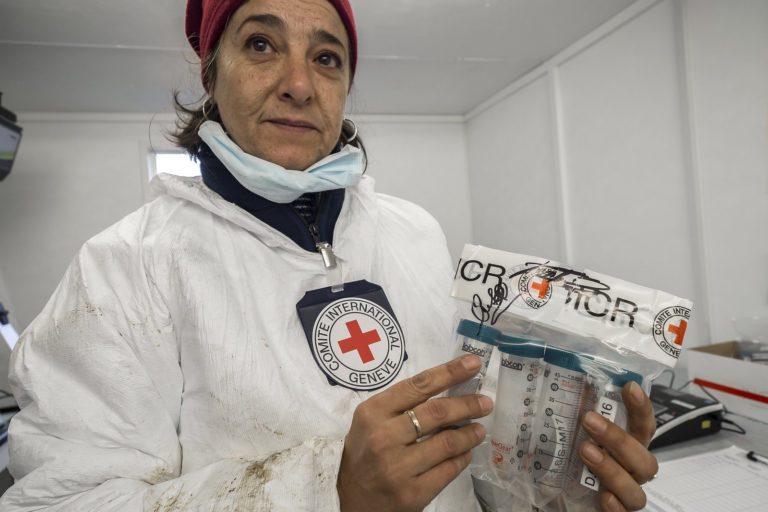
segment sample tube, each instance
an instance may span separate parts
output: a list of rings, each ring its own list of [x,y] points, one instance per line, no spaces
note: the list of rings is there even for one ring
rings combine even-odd
[[[533,454],[533,468],[531,473],[535,492],[532,497],[538,507],[545,504],[562,492],[569,460],[578,426],[579,414],[586,384],[586,375],[579,356],[571,351],[547,346],[544,356],[545,367],[540,398],[538,405],[533,440],[535,447]]]
[[[627,428],[628,416],[621,394],[623,387],[630,382],[635,382],[642,386],[643,377],[639,374],[625,369],[617,368],[605,362],[595,360],[582,365],[588,370],[588,393],[589,399],[585,401],[586,405],[583,412],[594,411],[623,429]],[[579,419],[579,426],[567,471],[567,481],[565,487],[565,493],[566,501],[570,503],[587,503],[591,502],[599,489],[600,483],[595,476],[584,464],[578,454],[578,448],[582,441],[590,438],[581,425],[581,419],[582,415]]]
[[[481,361],[481,370],[469,380],[452,387],[445,394],[450,397],[474,394],[478,393],[481,387],[483,378],[486,374],[489,362],[494,348],[501,333],[497,329],[474,322],[466,319],[462,319],[457,329],[457,339],[459,344],[459,355],[466,353],[477,355]]]
[[[491,430],[491,463],[499,478],[504,481],[513,480],[528,469],[532,455],[530,451],[530,441],[536,409],[536,394],[538,390],[545,347],[542,341],[523,338],[502,334],[499,339],[499,349],[501,356],[495,413]]]

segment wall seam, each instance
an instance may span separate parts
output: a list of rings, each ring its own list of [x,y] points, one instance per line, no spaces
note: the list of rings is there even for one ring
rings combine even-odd
[[[554,173],[558,188],[558,193],[560,240],[563,258],[566,263],[575,264],[574,258],[573,235],[571,221],[571,207],[570,202],[567,157],[564,139],[563,112],[559,67],[550,68],[547,74],[550,98],[550,119],[553,142]]]
[[[698,155],[698,149],[696,133],[696,117],[694,103],[695,93],[692,86],[692,66],[690,56],[690,28],[686,22],[686,0],[673,0],[674,6],[676,31],[676,51],[679,62],[679,92],[681,99],[682,134],[685,159],[685,174],[690,192],[688,203],[692,236],[692,252],[694,256],[693,266],[696,283],[697,300],[698,304],[696,316],[705,333],[708,337],[704,344],[711,343],[714,339],[711,321],[713,314],[711,307],[708,274],[709,266],[708,262],[704,213],[703,183]]]
[[[560,66],[574,58],[635,19],[663,0],[637,0],[623,11],[539,66],[530,71],[494,95],[464,114],[465,120],[470,120],[504,100],[537,79],[545,75],[552,69]]]

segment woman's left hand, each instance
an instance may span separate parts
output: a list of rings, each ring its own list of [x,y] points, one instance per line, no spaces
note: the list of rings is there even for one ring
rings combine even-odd
[[[606,512],[622,512],[640,510],[646,505],[646,496],[641,486],[656,475],[658,468],[656,458],[646,449],[657,429],[652,405],[640,386],[634,383],[628,383],[621,392],[628,414],[627,432],[594,412],[586,414],[583,420],[584,427],[595,442],[585,441],[579,447],[579,454],[586,465],[600,481],[604,489],[600,493],[599,499],[602,510]],[[610,455],[598,447],[603,447]]]

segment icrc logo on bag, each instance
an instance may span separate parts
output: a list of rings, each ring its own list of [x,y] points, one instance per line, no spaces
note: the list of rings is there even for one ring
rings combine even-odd
[[[553,274],[553,270],[545,266],[540,266],[521,274],[518,285],[521,297],[527,305],[533,309],[537,309],[547,304],[552,296],[552,288],[550,285],[550,280]],[[519,268],[527,268],[523,266]]]
[[[392,382],[402,367],[405,355],[402,330],[394,317],[386,310],[374,302],[356,297],[351,297],[335,301],[327,305],[316,318],[312,331],[313,354],[318,364],[328,376],[342,386],[357,390],[372,390],[380,388]]]
[[[664,309],[655,316],[653,324],[653,338],[659,348],[669,355],[675,358],[679,358],[684,338],[690,318],[691,309],[680,306],[672,306]]]

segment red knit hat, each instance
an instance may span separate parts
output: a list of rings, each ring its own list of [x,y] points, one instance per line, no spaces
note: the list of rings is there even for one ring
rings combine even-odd
[[[193,48],[203,62],[208,54],[216,45],[230,16],[247,0],[188,0],[186,11],[186,21],[185,26],[187,38]],[[357,40],[355,23],[351,6],[348,0],[328,0],[337,11],[346,30],[350,43],[350,85],[355,74],[357,55]]]

